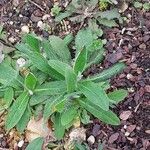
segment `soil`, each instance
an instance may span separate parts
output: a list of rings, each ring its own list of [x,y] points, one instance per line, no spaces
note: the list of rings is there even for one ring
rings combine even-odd
[[[104,124],[97,119],[93,119],[93,123],[84,127],[87,129],[87,138],[91,135],[95,136],[96,142],[90,146],[92,150],[97,149],[98,143],[102,143],[104,150],[146,150],[150,149],[150,20],[150,12],[146,12],[140,9],[136,9],[130,4],[127,9],[122,15],[127,17],[127,21],[123,24],[119,24],[118,28],[104,28],[104,34],[103,38],[107,39],[106,47],[106,55],[105,59],[103,63],[96,66],[94,66],[87,71],[87,74],[95,74],[101,71],[100,67],[107,68],[115,63],[120,60],[125,62],[127,66],[123,73],[122,73],[111,80],[111,89],[116,89],[121,88],[128,89],[129,93],[127,98],[113,109],[119,116],[128,114],[125,112],[130,112],[130,115],[125,120],[121,120],[121,126],[109,126]],[[23,0],[0,0],[0,10],[1,14],[0,19],[1,23],[4,24],[4,28],[7,33],[8,43],[10,37],[14,37],[14,42],[10,44],[13,45],[20,40],[21,36],[20,30],[23,25],[28,25],[30,30],[30,31],[34,31],[37,35],[41,35],[46,38],[52,34],[58,35],[62,37],[70,32],[76,34],[79,29],[80,25],[71,23],[67,20],[62,22],[62,24],[56,24],[53,19],[54,17],[50,15],[50,10],[56,1],[50,0],[44,0],[41,2],[40,0],[31,1],[27,3]],[[10,137],[5,134],[4,130],[0,130],[0,148],[10,148],[9,140]],[[40,21],[45,14],[49,15],[48,19],[42,21],[48,25],[48,30],[42,30],[37,26],[37,22]],[[64,8],[68,1],[64,0],[62,1],[58,1],[60,6]],[[64,26],[68,26],[65,29]]]

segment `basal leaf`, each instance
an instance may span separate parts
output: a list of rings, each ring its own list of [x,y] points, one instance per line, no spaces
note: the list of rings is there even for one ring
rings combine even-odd
[[[36,86],[37,82],[37,79],[31,72],[28,74],[27,75],[25,78],[25,86],[30,90],[34,90]]]
[[[29,121],[31,116],[31,112],[29,107],[27,107],[24,113],[19,121],[16,126],[17,130],[21,133],[23,133]]]
[[[23,92],[16,100],[13,104],[8,113],[6,120],[6,128],[8,131],[16,125],[19,121],[23,115],[26,109],[29,99],[28,93],[27,92]]]
[[[118,125],[120,124],[120,120],[119,119],[113,112],[109,110],[110,111],[105,111],[99,107],[96,107],[98,106],[92,104],[87,101],[89,100],[81,99],[83,100],[79,100],[79,104],[85,109],[99,119],[104,122],[108,124],[114,125]]]
[[[66,43],[60,38],[56,36],[50,36],[49,39],[51,45],[53,49],[56,53],[60,61],[68,63],[71,61],[71,57],[70,52],[68,48]]]
[[[116,75],[122,71],[123,71],[124,67],[125,69],[125,64],[123,63],[118,63],[109,68],[96,75],[92,76],[87,79],[89,81],[99,82],[107,80]]]
[[[50,75],[52,78],[60,80],[64,79],[64,77],[60,74],[57,72],[52,68],[48,65],[48,62],[40,53],[36,52],[30,51],[28,46],[24,44],[20,43],[21,44],[17,44],[16,47],[16,48],[25,54],[33,64],[34,66],[43,72]]]
[[[82,73],[84,71],[86,63],[87,63],[87,49],[85,48],[83,48],[78,54],[76,57],[73,69],[74,69],[74,71],[78,76],[78,73]]]
[[[85,95],[90,102],[98,106],[104,110],[107,110],[105,111],[109,110],[109,99],[107,95],[103,89],[101,87],[94,83],[90,82],[84,82],[79,84],[78,83],[78,87],[81,92]]]
[[[44,138],[43,137],[39,137],[30,142],[26,149],[27,150],[42,150],[42,147],[44,143]]]
[[[76,75],[71,67],[67,67],[65,73],[65,79],[67,87],[67,92],[70,93],[74,92],[77,86],[77,75]]]
[[[128,94],[127,90],[121,89],[120,90],[116,90],[112,92],[108,93],[108,97],[113,101],[116,103],[118,103],[123,100],[124,100],[125,96],[126,98]]]
[[[73,107],[70,107],[65,111],[62,113],[61,114],[61,124],[64,126],[68,125],[68,124],[74,120],[76,115],[77,115],[77,111],[76,107],[72,106]]]

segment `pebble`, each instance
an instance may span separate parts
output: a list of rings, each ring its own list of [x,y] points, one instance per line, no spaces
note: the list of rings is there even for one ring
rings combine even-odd
[[[12,25],[13,25],[13,21],[10,21],[9,24]]]
[[[18,142],[18,147],[20,147],[20,149],[23,145],[24,144],[24,140],[22,140]]]
[[[44,29],[45,25],[41,20],[39,22],[38,20],[37,27],[39,27],[40,29]]]
[[[95,138],[92,134],[87,140],[90,144],[94,144],[95,142]]]
[[[51,17],[50,16],[49,14],[45,14],[42,18],[42,20],[46,20]]]
[[[24,33],[29,33],[30,31],[28,26],[26,25],[25,25],[21,27],[21,31]]]
[[[125,136],[127,137],[131,134],[129,132],[125,132]]]
[[[9,37],[8,40],[9,41],[13,44],[14,42],[15,44],[15,38],[13,37]]]
[[[25,59],[23,58],[19,58],[17,61],[17,63],[19,67],[23,67],[26,63]]]

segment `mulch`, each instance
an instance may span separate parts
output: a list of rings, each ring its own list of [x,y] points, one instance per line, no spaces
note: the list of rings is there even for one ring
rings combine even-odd
[[[89,70],[88,69],[88,74],[94,74],[100,72],[100,66],[107,68],[111,66],[115,63],[120,60],[125,62],[127,66],[123,73],[122,73],[111,80],[111,89],[117,89],[121,88],[128,89],[129,94],[127,98],[113,109],[119,116],[123,115],[127,119],[121,120],[121,125],[116,127],[114,126],[109,126],[104,124],[97,119],[93,119],[93,123],[84,127],[87,129],[87,138],[91,135],[95,136],[96,142],[92,145],[90,145],[91,149],[97,149],[98,143],[102,143],[104,150],[146,150],[150,149],[150,81],[150,16],[150,12],[145,12],[142,10],[138,10],[133,7],[129,5],[129,7],[122,15],[128,18],[126,23],[122,24],[115,28],[104,28],[104,34],[103,38],[107,39],[106,50],[106,56],[104,61],[102,64],[95,66]],[[32,3],[25,4],[23,0],[20,0],[19,5],[14,8],[14,5],[12,5],[12,1],[6,0],[1,0],[0,5],[1,12],[1,16],[0,20],[4,25],[5,29],[8,33],[8,37],[15,37],[15,42],[11,44],[14,44],[19,41],[21,36],[20,31],[22,25],[29,25],[31,31],[33,31],[39,35],[41,35],[46,38],[51,34],[63,36],[69,32],[77,33],[79,26],[66,21],[68,24],[69,28],[64,30],[63,25],[56,25],[54,21],[52,16],[47,20],[43,20],[53,29],[46,31],[42,30],[37,27],[37,22],[41,20],[42,16],[50,13],[50,8],[54,5],[53,1],[47,0],[42,1],[36,0],[35,2],[41,7],[38,7]],[[7,136],[0,137],[0,147],[8,148],[7,140]],[[65,1],[61,1],[60,6],[64,7],[64,5],[67,1],[63,0]],[[13,24],[9,23],[13,20]],[[22,15],[20,18],[20,13]]]

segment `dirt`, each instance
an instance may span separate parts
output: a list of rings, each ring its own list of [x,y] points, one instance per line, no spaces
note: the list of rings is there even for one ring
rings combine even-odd
[[[96,141],[94,144],[90,145],[91,149],[97,149],[98,143],[102,143],[104,150],[146,150],[150,149],[150,80],[150,16],[150,12],[145,12],[142,10],[136,9],[130,4],[129,7],[122,15],[128,18],[127,22],[123,24],[119,24],[119,27],[115,28],[104,28],[104,34],[103,38],[107,39],[106,50],[106,55],[105,59],[103,63],[93,67],[88,70],[88,74],[93,74],[97,73],[101,71],[100,66],[104,68],[108,68],[109,67],[118,61],[124,61],[127,66],[123,73],[117,76],[111,80],[111,89],[121,88],[128,89],[129,93],[127,98],[113,109],[118,115],[126,111],[132,112],[128,119],[124,120],[121,120],[121,126],[109,126],[104,124],[95,118],[92,123],[84,127],[87,129],[87,138],[91,135],[95,136]],[[30,29],[30,31],[34,31],[36,34],[41,35],[46,38],[52,34],[63,36],[70,32],[75,34],[78,30],[80,25],[78,23],[77,25],[73,24],[68,21],[65,21],[60,24],[56,25],[53,19],[54,17],[50,14],[50,10],[54,3],[54,1],[46,0],[42,1],[38,0],[34,1],[37,5],[31,2],[25,4],[24,0],[17,0],[20,2],[18,4],[16,0],[0,0],[0,8],[1,16],[0,21],[4,24],[4,28],[8,34],[7,40],[12,37],[16,40],[11,44],[13,45],[20,40],[21,36],[21,26],[28,25]],[[51,15],[45,20],[42,21],[48,25],[48,30],[42,30],[37,26],[37,22],[40,21],[45,14]],[[5,148],[9,148],[8,141],[10,136],[5,136],[5,133],[0,133],[0,135],[4,135],[0,139],[0,147]],[[67,1],[62,1],[58,4],[64,8]],[[63,28],[65,24],[68,28]]]

